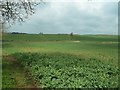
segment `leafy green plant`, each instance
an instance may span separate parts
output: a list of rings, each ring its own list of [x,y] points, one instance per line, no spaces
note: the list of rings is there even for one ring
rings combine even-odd
[[[92,88],[96,88],[117,87],[118,85],[118,76],[119,72],[118,71],[118,67],[111,63],[110,63],[93,58],[85,59],[78,56],[73,55],[69,54],[55,53],[16,53],[12,55],[24,66],[24,67],[30,71],[35,80],[37,80],[42,88],[48,87],[53,88]]]

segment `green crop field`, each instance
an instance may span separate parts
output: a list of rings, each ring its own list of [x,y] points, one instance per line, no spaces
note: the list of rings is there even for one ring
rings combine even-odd
[[[66,34],[42,34],[44,35],[38,34],[5,34],[2,36],[3,44],[2,42],[3,68],[3,88],[10,87],[28,87],[32,86],[31,83],[28,86],[28,82],[32,82],[30,81],[36,82],[33,86],[40,88],[114,88],[118,87],[118,78],[119,74],[118,63],[118,36],[114,35],[73,35],[73,36]],[[24,73],[21,70],[28,72],[30,74],[24,75],[20,74],[21,72]],[[14,70],[14,68],[18,65],[19,67]],[[29,77],[33,79],[29,80]],[[8,69],[11,68],[11,71]],[[13,83],[15,84],[10,84]]]

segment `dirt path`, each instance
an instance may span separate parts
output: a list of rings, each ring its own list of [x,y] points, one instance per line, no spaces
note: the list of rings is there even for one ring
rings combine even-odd
[[[34,81],[29,72],[24,69],[13,57],[9,56],[3,56],[3,62],[2,60],[3,64],[3,82],[2,80],[3,84],[3,89],[5,87],[6,89],[7,85],[9,87],[11,87],[14,88],[12,87],[17,88],[34,88],[34,90],[37,90],[38,86],[36,81]],[[10,80],[7,80],[8,79]]]

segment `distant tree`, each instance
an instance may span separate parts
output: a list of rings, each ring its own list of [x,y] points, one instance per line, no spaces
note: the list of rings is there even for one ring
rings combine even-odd
[[[73,32],[72,33],[71,31],[70,36],[73,36]]]
[[[42,32],[38,33],[42,35],[44,33]]]

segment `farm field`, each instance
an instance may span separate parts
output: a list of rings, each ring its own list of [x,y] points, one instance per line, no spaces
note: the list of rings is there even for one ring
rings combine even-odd
[[[118,77],[119,73],[118,66],[118,36],[112,35],[75,35],[71,36],[66,34],[42,34],[44,35],[36,34],[4,34],[2,38],[3,42],[2,44],[3,48],[2,47],[3,63],[3,88],[10,87],[28,87],[32,86],[30,82],[28,86],[27,82],[34,81],[37,83],[33,83],[34,87],[45,88],[114,88],[118,87]],[[19,77],[21,76],[21,70],[25,70],[29,71],[30,77],[33,79],[25,79],[29,77],[29,76],[24,75],[21,80],[19,86],[18,83],[19,79],[16,80],[16,72]],[[12,73],[8,69],[13,66],[18,67],[15,72],[13,68],[13,70],[15,74],[11,75],[8,73]],[[13,63],[14,61],[17,62],[17,65]],[[10,83],[7,81],[9,79]],[[15,83],[13,84],[11,86],[11,83]],[[5,79],[7,76],[8,79]],[[12,60],[12,65],[11,63]]]

